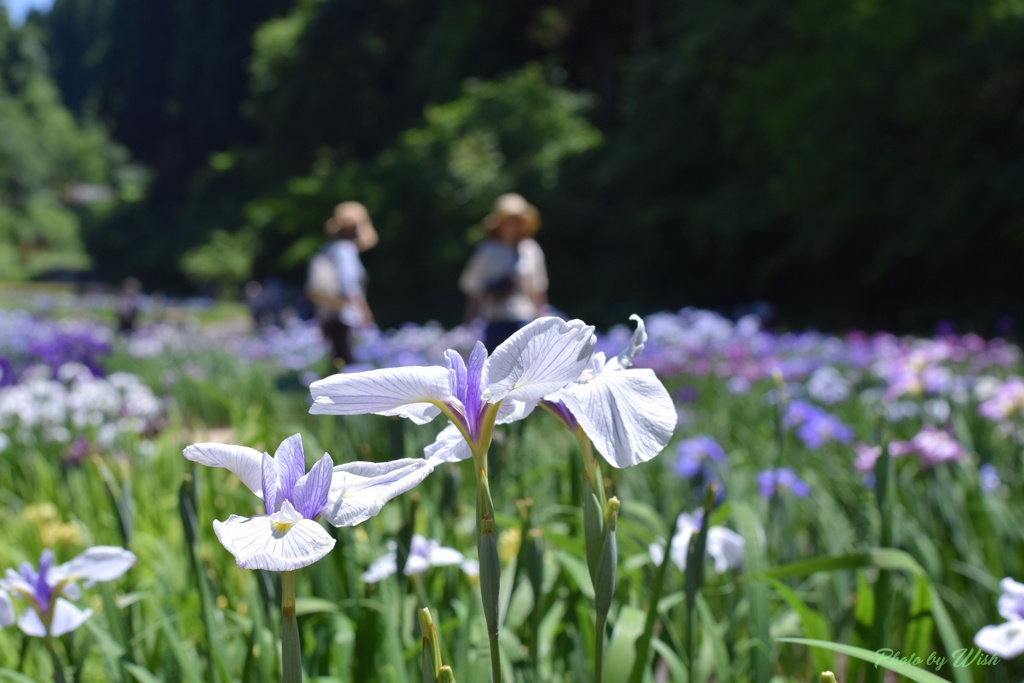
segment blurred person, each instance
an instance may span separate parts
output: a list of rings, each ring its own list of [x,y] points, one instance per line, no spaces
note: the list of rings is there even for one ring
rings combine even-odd
[[[489,233],[473,254],[459,279],[460,290],[467,296],[466,321],[480,316],[486,323],[484,344],[490,352],[515,332],[540,315],[547,306],[548,279],[543,251],[533,238],[539,228],[540,220],[538,211],[519,194],[507,193],[498,197],[491,212],[483,221]]]
[[[132,276],[123,280],[118,291],[117,299],[115,305],[115,312],[117,323],[117,330],[119,334],[131,335],[135,329],[139,312],[139,301],[142,289],[140,281]]]
[[[372,325],[373,317],[365,296],[367,275],[358,254],[377,245],[378,237],[365,207],[358,202],[346,201],[336,206],[332,216],[325,223],[326,242],[313,257],[310,263],[306,292],[312,302],[324,336],[331,343],[333,368],[340,369],[352,361],[351,329]]]

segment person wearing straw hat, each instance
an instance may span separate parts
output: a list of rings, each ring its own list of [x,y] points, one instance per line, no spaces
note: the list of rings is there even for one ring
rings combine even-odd
[[[548,279],[543,251],[533,238],[539,228],[540,220],[538,211],[519,194],[507,193],[498,197],[490,214],[486,216],[483,222],[488,231],[487,237],[477,248],[464,270],[459,281],[460,290],[467,296],[466,318],[482,317],[486,323],[484,343],[489,352],[519,329],[538,316],[547,305]]]
[[[337,370],[352,361],[351,329],[373,324],[373,316],[366,299],[365,291],[367,276],[359,255],[375,246],[379,239],[365,207],[359,202],[347,201],[338,204],[325,224],[326,242],[311,260],[306,292],[313,304],[324,336],[331,344],[333,365]]]

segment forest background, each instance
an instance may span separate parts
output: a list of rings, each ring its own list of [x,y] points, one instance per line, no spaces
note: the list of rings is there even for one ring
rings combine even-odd
[[[277,276],[299,286],[333,204],[351,198],[366,203],[381,235],[381,246],[365,255],[372,303],[382,326],[432,319],[456,323],[463,307],[455,283],[496,194],[516,190],[540,207],[555,306],[595,324],[621,322],[628,313],[694,305],[728,311],[757,300],[774,304],[781,324],[921,330],[944,318],[983,333],[1007,330],[1010,319],[1024,320],[1020,278],[1024,239],[1024,2],[1020,0],[374,0],[58,0],[17,27],[0,12],[0,280],[16,280],[77,271],[108,283],[136,275],[148,290],[233,292],[247,279]]]

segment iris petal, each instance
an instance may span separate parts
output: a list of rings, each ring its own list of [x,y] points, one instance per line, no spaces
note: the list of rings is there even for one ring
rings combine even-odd
[[[300,434],[296,434],[282,441],[275,453],[274,459],[276,463],[278,476],[278,485],[277,498],[294,500],[292,496],[295,483],[306,473],[304,456]]]
[[[333,474],[333,461],[327,453],[312,467],[308,473],[301,477],[295,485],[293,499],[296,508],[305,519],[315,519],[327,502]]]
[[[48,573],[48,579],[52,586],[62,581],[70,581],[83,580],[87,587],[96,582],[110,581],[123,575],[136,562],[136,556],[132,552],[122,548],[113,546],[95,546],[87,549],[68,562],[54,567]]]
[[[262,497],[262,462],[263,454],[254,449],[242,446],[213,443],[198,443],[188,446],[183,452],[184,456],[189,460],[206,466],[224,468],[237,475],[246,486],[258,496]]]
[[[515,333],[491,354],[488,372],[489,385],[484,398],[493,403],[506,398],[528,402],[535,402],[578,378],[586,367],[595,346],[594,328],[576,320],[568,322],[552,317],[538,318]]]
[[[334,466],[332,482],[327,503],[321,513],[322,517],[335,526],[354,526],[379,513],[386,502],[419,484],[433,469],[433,464],[421,459],[400,459],[384,463],[355,462]]]
[[[677,420],[675,408],[667,391],[650,369],[631,369],[622,371],[605,371],[590,381],[574,383],[548,397],[552,401],[562,401],[606,460],[615,467],[622,468],[650,460],[666,446],[674,431]]]
[[[448,369],[439,367],[406,367],[381,369],[349,374],[338,374],[310,384],[310,389],[314,402],[310,410],[312,414],[352,415],[361,414],[395,415],[408,418],[419,424],[427,423],[440,413],[440,408],[432,404],[448,402],[453,396]]]
[[[261,515],[250,518],[231,515],[226,522],[214,521],[214,531],[224,547],[235,556],[237,564],[242,569],[261,569],[271,571],[291,571],[313,564],[327,554],[335,546],[335,541],[319,523],[306,519],[301,519],[283,529],[271,519],[271,515]]]
[[[50,628],[50,634],[55,637],[58,637],[75,630],[85,623],[92,614],[92,610],[88,609],[82,610],[63,598],[58,598],[55,603]]]
[[[444,462],[456,462],[472,458],[472,452],[462,433],[452,424],[448,424],[438,435],[434,442],[424,449],[424,455],[429,462],[435,465]]]

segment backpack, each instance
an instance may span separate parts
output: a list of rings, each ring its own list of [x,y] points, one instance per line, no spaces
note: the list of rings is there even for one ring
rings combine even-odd
[[[337,268],[327,249],[320,249],[312,258],[309,264],[305,290],[307,295],[316,303],[318,308],[323,307],[322,299],[342,299],[342,292],[340,278]]]

